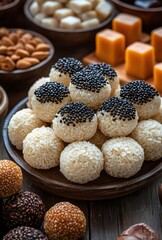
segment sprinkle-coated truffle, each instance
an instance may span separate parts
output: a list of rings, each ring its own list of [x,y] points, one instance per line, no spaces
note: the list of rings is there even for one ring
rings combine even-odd
[[[46,234],[43,234],[40,230],[32,228],[33,227],[22,226],[20,226],[11,230],[4,236],[2,240],[48,240],[47,236],[44,235]]]
[[[57,111],[63,106],[71,100],[70,95],[70,93],[67,87],[65,87],[62,83],[54,82],[47,82],[35,90],[35,91],[31,99],[31,105],[34,113],[42,120],[46,122],[52,122],[53,119]]]
[[[110,137],[126,136],[130,134],[137,125],[138,121],[138,117],[137,112],[132,103],[130,102],[126,99],[122,99],[118,97],[112,97],[108,99],[99,107],[97,114],[99,126],[99,128],[104,135]]]
[[[46,212],[44,220],[44,229],[47,236],[48,236],[49,240],[77,240],[84,236],[86,229],[86,219],[84,214],[82,210],[78,207],[68,202],[59,202],[52,207]]]
[[[53,121],[53,128],[57,136],[63,140],[64,141],[69,143],[75,141],[86,140],[92,137],[95,133],[97,129],[97,117],[94,111],[90,108],[80,102],[73,102],[65,105],[57,112]]]
[[[32,192],[24,191],[26,192],[21,192],[16,194],[12,196],[7,199],[3,206],[3,215],[4,221],[7,227],[10,229],[14,228],[18,226],[27,226],[31,227],[38,228],[41,226],[44,216],[45,212],[45,207],[40,197],[36,194]]]
[[[109,81],[104,76],[101,71],[99,71],[96,69],[91,69],[85,68],[79,72],[76,73],[72,76],[70,86],[69,84],[70,95],[73,101],[77,101],[82,102],[86,105],[94,109],[96,109],[110,96],[111,92],[111,87]]]
[[[0,160],[0,198],[6,198],[12,195],[13,195],[21,190],[22,185],[23,181],[23,176],[21,168],[15,163],[13,161],[9,160]]]
[[[83,67],[82,63],[78,60],[74,58],[69,57],[59,58],[58,60],[52,67],[49,74],[50,80],[53,82],[60,82],[64,84],[66,86],[68,86],[71,80],[72,75],[77,72],[84,68]]]
[[[154,115],[158,113],[161,101],[159,94],[156,89],[142,80],[137,80],[135,81],[134,81],[127,83],[121,87],[120,92],[120,96],[121,98],[129,100],[134,106],[137,110],[140,120],[148,119],[152,117]]]

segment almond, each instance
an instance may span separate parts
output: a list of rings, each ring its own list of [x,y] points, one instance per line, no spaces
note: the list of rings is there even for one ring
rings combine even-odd
[[[32,53],[35,49],[33,45],[28,43],[26,43],[25,46],[25,50],[26,50],[30,53]]]
[[[3,45],[1,46],[0,47],[0,54],[5,54],[3,55],[7,54],[7,47]]]
[[[49,53],[49,51],[36,51],[32,53],[31,56],[36,58],[40,60],[42,60],[48,57]]]
[[[9,32],[9,30],[7,28],[3,27],[1,27],[0,30],[0,38],[4,36],[8,36]]]
[[[19,56],[15,54],[13,54],[10,58],[15,62],[20,59],[20,56]]]
[[[48,44],[44,43],[40,43],[36,46],[35,50],[38,51],[49,51],[50,50],[50,46]]]
[[[35,40],[37,44],[42,43],[44,43],[43,39],[42,39],[39,37],[34,37],[34,41]]]
[[[15,53],[16,49],[16,47],[14,46],[9,46],[7,49],[7,55],[11,56],[12,55]]]
[[[25,60],[29,62],[33,65],[35,65],[39,63],[40,62],[39,59],[32,57],[26,57],[22,59]]]
[[[11,58],[10,57],[6,57],[4,62],[2,63],[1,64],[1,69],[7,71],[11,71],[15,69],[15,64]]]
[[[18,35],[14,32],[12,32],[9,34],[9,38],[16,44],[17,43],[19,39]]]
[[[20,29],[18,29],[17,28],[16,33],[19,38],[25,33],[24,30]]]
[[[8,46],[13,46],[14,44],[14,43],[9,37],[5,36],[4,37],[3,36],[1,40],[3,45]]]
[[[17,53],[15,54],[21,57],[21,58],[25,57],[29,57],[30,56],[29,52],[23,49],[17,49],[15,53]]]
[[[18,69],[25,69],[31,67],[32,65],[30,62],[23,59],[21,59],[17,61],[16,66]]]

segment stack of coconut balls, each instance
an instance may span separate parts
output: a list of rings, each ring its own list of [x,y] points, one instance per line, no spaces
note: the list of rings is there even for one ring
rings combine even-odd
[[[121,87],[117,72],[109,65],[105,63],[91,64],[85,67],[82,64],[79,60],[72,58],[65,57],[60,59],[52,66],[48,77],[43,77],[35,82],[29,90],[27,107],[17,112],[12,117],[9,123],[8,130],[10,140],[17,149],[22,150],[24,159],[31,167],[39,169],[48,169],[59,165],[61,172],[65,178],[72,182],[82,184],[92,181],[99,177],[102,169],[109,175],[118,178],[128,178],[136,174],[141,168],[144,161],[154,161],[159,160],[162,156],[162,114],[161,99],[158,93],[152,86],[147,84],[145,81],[139,80],[127,83]]]

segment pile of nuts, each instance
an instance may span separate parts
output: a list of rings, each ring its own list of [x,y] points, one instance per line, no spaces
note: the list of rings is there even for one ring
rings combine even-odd
[[[24,69],[32,67],[32,66],[40,63],[40,62],[48,57],[50,53],[50,45],[47,43],[41,38],[33,35],[29,32],[27,32],[21,29],[17,29],[13,31],[12,31],[8,29],[4,27],[0,28],[0,70],[8,71],[12,71],[18,69]]]

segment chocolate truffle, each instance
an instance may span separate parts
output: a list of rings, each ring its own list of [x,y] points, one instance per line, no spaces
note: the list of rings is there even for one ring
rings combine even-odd
[[[84,68],[83,67],[82,63],[78,60],[74,58],[68,57],[63,57],[65,58],[60,58],[52,67],[49,74],[50,80],[53,82],[60,82],[64,84],[65,86],[69,86],[71,79],[72,75],[77,72]]]
[[[23,176],[21,168],[15,163],[13,161],[9,160],[0,160],[0,198],[6,198],[12,195],[13,195],[21,190],[22,185],[23,181]]]
[[[70,142],[78,141],[87,140],[91,138],[96,132],[97,128],[97,117],[94,111],[90,108],[80,102],[74,102],[67,104],[64,106],[57,112],[53,121],[53,128],[55,132],[55,134],[65,142],[72,143]]]
[[[31,227],[38,228],[41,226],[44,216],[45,212],[45,207],[40,197],[36,194],[32,192],[26,191],[25,192],[21,192],[14,195],[8,198],[4,204],[2,209],[3,211],[3,217],[5,225],[10,229],[14,228],[18,226],[27,226]]]
[[[22,226],[20,226],[11,230],[4,236],[2,240],[48,240],[47,236],[44,235],[40,230],[32,228],[33,227]]]
[[[49,239],[50,240],[77,240],[84,236],[86,229],[86,219],[84,214],[80,208],[68,202],[59,202],[52,207],[46,212],[44,220],[44,230]]]

